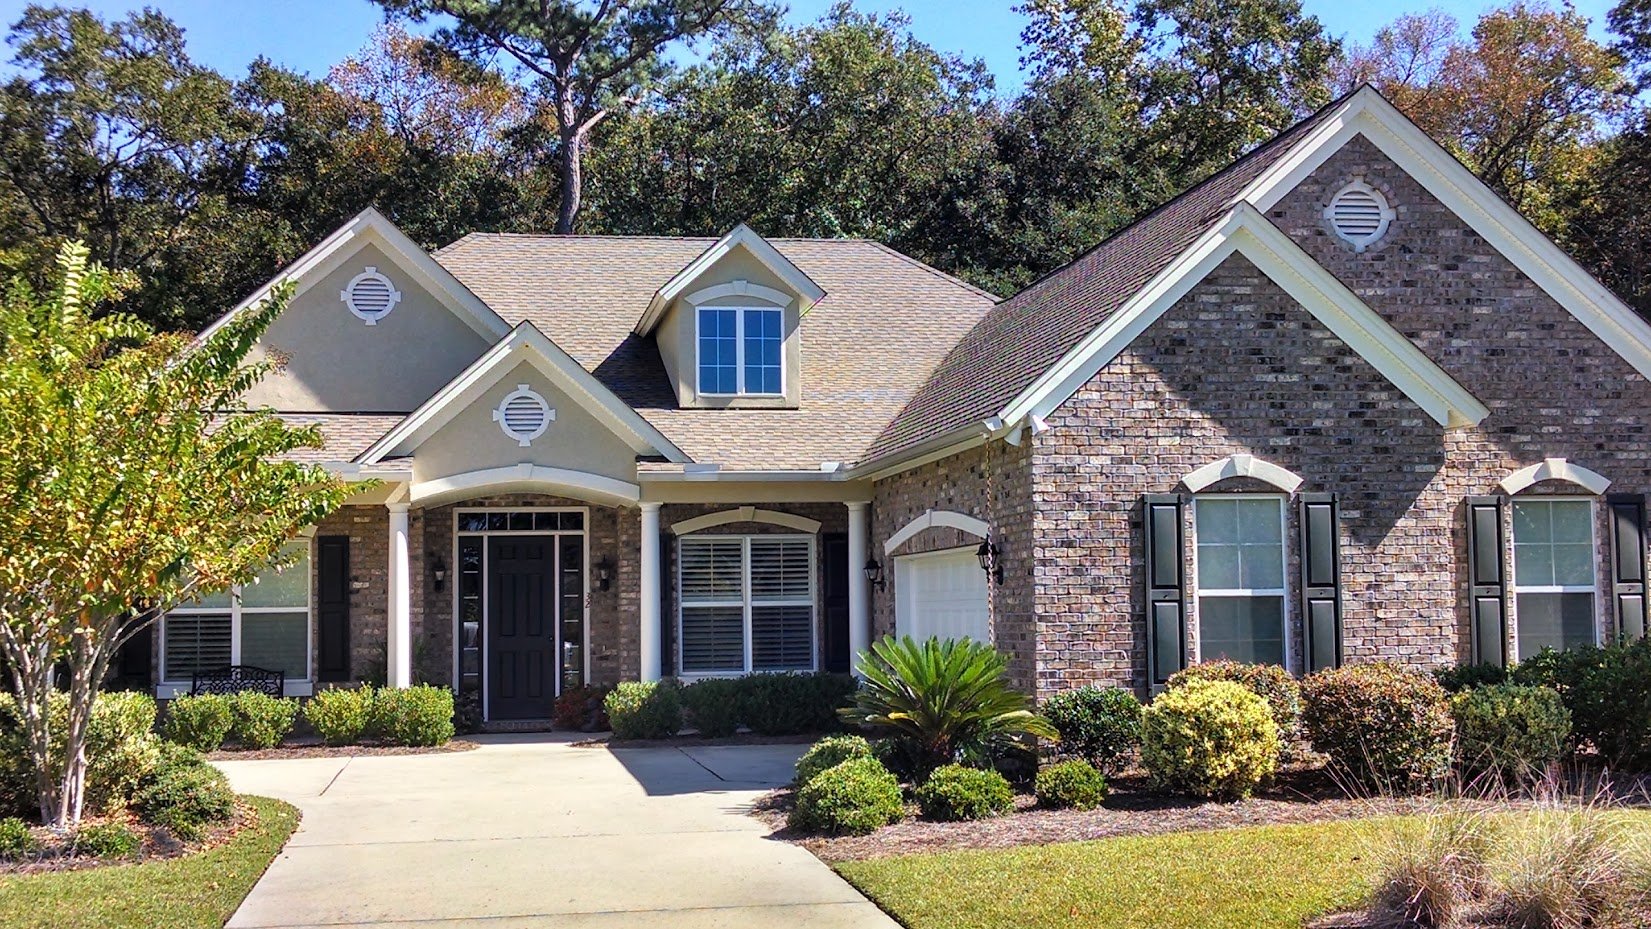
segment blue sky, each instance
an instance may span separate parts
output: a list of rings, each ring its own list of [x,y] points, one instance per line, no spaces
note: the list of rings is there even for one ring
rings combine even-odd
[[[147,0],[185,28],[191,52],[196,59],[232,75],[240,75],[250,61],[260,54],[288,67],[319,75],[341,58],[360,48],[382,17],[378,7],[363,0]],[[1024,22],[1011,3],[949,0],[904,0],[900,2],[857,1],[856,5],[867,10],[903,9],[911,18],[913,30],[922,39],[940,49],[982,58],[997,77],[1000,91],[1011,91],[1020,85],[1017,39]],[[1466,23],[1498,4],[1458,0],[1435,2],[1370,3],[1363,0],[1305,0],[1308,11],[1322,19],[1332,33],[1354,41],[1364,42],[1375,30],[1403,12],[1440,7]],[[801,22],[813,20],[829,8],[834,0],[791,0],[791,19]],[[1603,35],[1603,20],[1611,0],[1575,0],[1576,9],[1595,21],[1595,32]],[[116,17],[146,4],[106,0],[81,2],[105,16]],[[0,14],[9,27],[27,4],[18,0],[0,0]]]

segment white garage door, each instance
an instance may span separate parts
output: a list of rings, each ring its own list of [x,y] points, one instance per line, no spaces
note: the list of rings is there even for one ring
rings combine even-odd
[[[988,640],[987,575],[980,567],[975,548],[970,547],[896,558],[896,634],[911,636],[919,641],[929,638],[972,638],[983,642]]]

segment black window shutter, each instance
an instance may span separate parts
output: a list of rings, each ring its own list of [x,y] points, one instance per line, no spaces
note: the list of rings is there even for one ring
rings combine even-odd
[[[1472,659],[1474,663],[1507,666],[1506,606],[1507,584],[1503,537],[1503,497],[1468,497],[1467,504],[1470,600],[1470,612],[1472,627]]]
[[[1612,567],[1612,587],[1617,614],[1619,634],[1626,640],[1641,639],[1646,633],[1645,540],[1645,501],[1641,494],[1612,494],[1607,497],[1611,515]]]
[[[350,677],[350,595],[349,540],[348,536],[323,536],[317,539],[317,646],[316,672],[319,681],[347,681]]]
[[[1342,662],[1342,611],[1339,566],[1339,508],[1335,494],[1305,493],[1300,495],[1301,560],[1305,653],[1304,667],[1307,673],[1340,666]]]
[[[1184,542],[1181,498],[1177,495],[1145,495],[1143,511],[1145,567],[1147,596],[1146,613],[1147,666],[1149,683],[1154,688],[1164,686],[1170,676],[1185,667],[1187,638],[1185,625]]]
[[[672,533],[661,533],[659,557],[659,595],[660,599],[659,618],[661,626],[659,639],[662,677],[675,676],[676,640],[677,618],[674,612],[673,593],[676,586],[676,575],[671,556],[675,547],[672,543]]]
[[[824,657],[821,667],[831,673],[847,673],[852,665],[849,650],[850,629],[849,616],[850,599],[849,595],[850,567],[848,560],[848,537],[846,533],[821,533],[820,538],[822,558],[822,586]]]

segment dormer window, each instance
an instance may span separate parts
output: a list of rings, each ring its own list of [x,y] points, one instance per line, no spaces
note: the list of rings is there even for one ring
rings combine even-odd
[[[699,307],[697,311],[698,393],[707,396],[783,396],[783,310],[777,307],[753,307]]]

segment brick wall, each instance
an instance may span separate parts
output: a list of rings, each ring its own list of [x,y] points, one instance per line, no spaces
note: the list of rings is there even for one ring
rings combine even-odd
[[[315,536],[346,536],[349,540],[350,638],[351,672],[355,679],[366,677],[382,680],[385,673],[386,652],[388,580],[388,510],[382,505],[367,506],[343,506],[316,525]],[[319,590],[318,579],[312,579],[312,590]],[[312,571],[319,569],[312,564]]]

